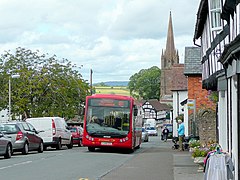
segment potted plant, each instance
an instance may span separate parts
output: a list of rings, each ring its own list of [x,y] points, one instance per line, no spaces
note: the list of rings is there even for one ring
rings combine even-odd
[[[199,140],[192,139],[194,140],[190,140],[189,145],[189,152],[193,152],[194,148],[202,146],[201,145],[201,144]]]

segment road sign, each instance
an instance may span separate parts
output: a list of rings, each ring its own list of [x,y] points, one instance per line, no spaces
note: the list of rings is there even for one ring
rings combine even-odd
[[[195,107],[195,100],[193,99],[188,99],[188,104],[187,102],[188,108],[189,109],[194,109]]]

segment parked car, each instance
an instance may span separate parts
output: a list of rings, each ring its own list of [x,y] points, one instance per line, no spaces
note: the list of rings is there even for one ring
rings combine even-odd
[[[29,151],[33,151],[36,150],[40,153],[44,152],[43,151],[43,142],[42,138],[38,135],[38,133],[34,127],[29,123],[20,121],[10,121],[12,122],[4,123],[2,125],[3,127],[1,128],[3,133],[8,137],[11,138],[12,148],[13,152],[17,152],[18,151],[22,152],[22,154],[28,154]]]
[[[74,126],[70,128],[70,132],[71,130],[73,140],[73,144],[77,144],[79,147],[82,146],[82,140],[83,132],[83,128],[79,126]]]
[[[12,152],[12,144],[10,139],[5,136],[1,131],[0,134],[0,155],[3,155],[5,159],[6,158],[7,160],[7,158],[11,158]],[[2,125],[0,128],[1,130]]]
[[[149,140],[149,136],[147,131],[143,126],[142,128],[142,141],[144,142],[148,142]]]
[[[40,117],[38,118],[27,118],[26,121],[27,122],[31,123],[36,129],[36,130],[40,132],[39,134],[43,140],[44,148],[45,149],[49,146],[58,150],[62,148],[62,145],[66,145],[70,150],[73,146],[73,142],[72,135],[70,131],[70,129],[63,118],[57,117]]]
[[[149,135],[152,136],[158,136],[158,133],[156,128],[154,127],[147,127],[146,129]]]

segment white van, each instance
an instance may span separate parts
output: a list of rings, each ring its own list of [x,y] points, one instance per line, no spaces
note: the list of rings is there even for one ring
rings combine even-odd
[[[39,133],[39,134],[43,140],[45,150],[48,146],[50,146],[57,149],[61,149],[62,145],[67,145],[67,146],[69,149],[73,147],[73,144],[72,135],[70,131],[68,126],[63,118],[57,117],[40,117],[36,118],[27,118],[26,121],[27,122],[31,123],[34,127]]]

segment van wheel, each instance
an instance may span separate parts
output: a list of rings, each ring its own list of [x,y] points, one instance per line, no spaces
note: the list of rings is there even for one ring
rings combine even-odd
[[[72,149],[73,147],[73,140],[71,138],[70,142],[71,143],[67,145],[68,149]]]
[[[27,155],[29,151],[29,146],[27,142],[26,143],[25,141],[24,146],[22,150],[22,154]]]
[[[94,152],[95,150],[95,148],[93,147],[88,147],[88,149],[90,152]]]
[[[10,144],[8,144],[6,150],[6,152],[4,156],[5,159],[11,158],[12,153],[12,149]]]
[[[44,149],[43,142],[41,141],[39,145],[38,152],[41,153],[42,153]]]
[[[61,139],[60,137],[56,146],[56,149],[59,150],[62,148]]]

